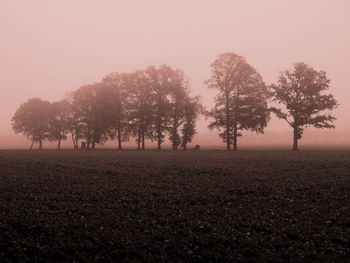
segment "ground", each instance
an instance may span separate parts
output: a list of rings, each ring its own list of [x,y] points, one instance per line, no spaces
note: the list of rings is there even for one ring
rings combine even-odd
[[[315,261],[338,262],[350,260],[350,152],[324,152],[250,151],[233,152],[215,151],[161,152],[151,151],[146,152],[101,150],[89,151],[0,151],[0,262],[7,261],[30,262],[68,261],[179,262],[214,262]]]

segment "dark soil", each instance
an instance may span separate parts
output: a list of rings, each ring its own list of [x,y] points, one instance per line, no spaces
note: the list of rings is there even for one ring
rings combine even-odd
[[[71,261],[138,262],[267,262],[295,261],[302,262],[345,262],[350,260],[350,152],[318,152],[244,151],[235,153],[219,151],[177,152],[165,151],[161,152],[111,151],[68,151],[0,151],[0,261],[29,262]]]

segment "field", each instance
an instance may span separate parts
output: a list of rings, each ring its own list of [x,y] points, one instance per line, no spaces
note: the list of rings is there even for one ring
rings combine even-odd
[[[67,261],[180,262],[219,262],[311,261],[342,262],[350,260],[350,152],[328,152],[248,151],[234,152],[214,151],[163,152],[151,151],[144,152],[103,150],[89,151],[48,151],[0,151],[0,261],[32,262]]]

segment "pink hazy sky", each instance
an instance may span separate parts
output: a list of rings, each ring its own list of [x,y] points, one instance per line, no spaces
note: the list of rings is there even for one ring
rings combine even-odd
[[[59,1],[35,0],[30,1],[2,0],[0,7],[0,147],[17,146],[22,137],[13,135],[10,123],[13,115],[18,106],[29,98],[35,96],[52,101],[62,99],[67,92],[74,90],[82,85],[98,81],[106,74],[115,71],[125,72],[144,68],[149,64],[159,65],[164,64],[183,69],[190,80],[193,95],[201,94],[204,105],[210,107],[214,93],[203,86],[203,81],[210,77],[210,64],[219,53],[230,51],[246,57],[248,62],[259,71],[267,84],[275,82],[280,71],[292,67],[293,63],[303,61],[318,70],[325,70],[331,80],[331,91],[341,105],[334,113],[337,118],[336,129],[327,131],[310,129],[305,132],[304,142],[321,143],[350,144],[350,127],[348,113],[350,113],[350,76],[350,1],[294,0],[287,1],[274,0],[210,1],[198,0],[116,1],[63,0]],[[265,144],[289,143],[291,139],[291,131],[287,125],[274,117],[263,135],[246,134],[241,143]],[[200,128],[196,140],[204,144],[212,142],[220,143],[215,132],[210,132],[206,129],[207,123],[203,119],[198,124]]]

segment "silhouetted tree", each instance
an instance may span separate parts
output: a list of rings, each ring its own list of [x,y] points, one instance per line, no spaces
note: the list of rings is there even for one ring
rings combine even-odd
[[[298,151],[298,140],[302,138],[304,128],[308,126],[313,126],[317,128],[335,128],[332,123],[335,119],[330,113],[322,114],[320,113],[324,111],[331,111],[337,107],[337,103],[332,94],[321,94],[325,91],[329,89],[330,80],[326,77],[326,73],[323,71],[316,71],[311,67],[304,63],[295,63],[293,71],[285,70],[280,76],[277,85],[271,85],[273,97],[273,101],[282,104],[286,107],[285,111],[274,107],[270,109],[276,114],[278,118],[284,119],[293,129],[293,150]]]
[[[231,144],[233,144],[233,151],[237,150],[237,138],[243,134],[239,131],[246,130],[262,133],[269,119],[269,111],[267,105],[268,91],[259,73],[253,67],[248,64],[244,58],[233,53],[225,53],[218,56],[218,57],[211,66],[212,77],[205,82],[209,88],[217,89],[219,92],[215,99],[215,107],[207,114],[214,119],[209,126],[210,129],[217,128],[220,132],[220,136],[226,144],[228,152],[231,148]]]
[[[104,101],[102,100],[101,102],[104,108],[108,110],[104,112],[104,115],[109,117],[111,122],[110,127],[115,129],[115,133],[118,141],[118,149],[122,150],[122,142],[127,140],[129,135],[127,109],[128,101],[129,97],[129,93],[126,86],[127,83],[126,74],[120,74],[116,72],[110,74],[103,78],[102,83],[102,87],[101,92],[104,92]]]
[[[169,134],[169,138],[172,144],[172,150],[177,150],[181,142],[181,137],[179,133],[179,127],[184,124],[185,118],[186,100],[189,98],[188,83],[185,79],[183,71],[179,70],[175,70],[171,72],[170,91],[169,117],[169,125],[168,130]]]
[[[124,75],[124,77],[129,94],[129,102],[127,107],[129,112],[128,117],[130,128],[132,132],[136,137],[137,147],[138,150],[145,150],[145,138],[152,138],[152,133],[151,129],[152,121],[152,89],[148,79],[144,71],[138,70],[130,74]]]
[[[79,124],[79,138],[86,138],[87,148],[88,150],[93,145],[94,137],[97,137],[92,133],[94,133],[95,123],[94,123],[96,116],[95,111],[94,113],[96,102],[95,104],[96,99],[96,95],[98,84],[91,84],[80,87],[77,91],[74,92],[72,104],[72,108],[74,116],[75,121]]]
[[[95,91],[95,95],[92,108],[92,118],[91,122],[92,132],[92,148],[95,148],[96,143],[100,143],[102,144],[107,141],[111,134],[115,134],[115,128],[114,111],[110,111],[111,107],[110,107],[113,103],[114,96],[113,98],[114,93],[110,94],[107,92],[103,85],[98,84]],[[113,105],[112,107],[114,109]]]
[[[78,108],[78,104],[76,100],[74,100],[74,98],[75,92],[69,92],[66,97],[65,99],[68,103],[67,106],[69,106],[67,114],[68,130],[70,132],[73,144],[74,149],[77,150],[79,147],[79,139],[82,139],[82,131],[84,127],[84,126],[80,121],[79,111],[76,111],[76,108]]]
[[[169,99],[170,95],[172,71],[171,67],[166,65],[162,65],[159,69],[153,66],[149,66],[146,70],[147,77],[151,88],[152,88],[152,102],[153,118],[152,118],[154,126],[153,127],[154,133],[153,137],[157,140],[157,147],[159,151],[161,149],[161,145],[164,141],[166,131],[168,130],[169,122],[169,117],[170,103]]]
[[[192,97],[187,98],[185,106],[185,112],[184,123],[181,130],[182,132],[181,145],[184,150],[188,149],[187,148],[187,144],[191,142],[193,137],[196,133],[196,120],[199,113],[203,111],[203,109],[199,101],[199,97],[198,96],[191,98]]]
[[[20,107],[16,110],[15,114],[12,119],[12,127],[16,134],[18,133],[22,133],[31,139],[32,143],[30,149],[32,149],[34,143],[37,142],[39,143],[39,149],[42,149],[43,141],[48,137],[49,129],[50,113],[50,109],[51,105],[49,101],[45,101],[39,98],[31,98],[26,102],[20,105]]]
[[[59,151],[61,146],[61,141],[67,139],[67,134],[69,130],[69,126],[70,106],[69,102],[65,100],[64,100],[57,102],[53,102],[50,107],[49,124],[49,128],[48,139],[51,141],[58,141],[57,148]]]
[[[159,151],[168,133],[174,151],[181,145],[184,149],[195,133],[195,122],[199,104],[196,98],[191,98],[189,94],[188,83],[185,79],[183,71],[173,69],[165,64],[157,68],[151,65],[145,70],[139,70],[132,73],[112,73],[103,78],[101,82],[85,85],[67,95],[65,100],[52,103],[35,98],[22,105],[13,118],[13,127],[16,132],[23,132],[35,142],[39,142],[41,149],[43,140],[57,141],[57,149],[60,149],[62,140],[66,139],[70,132],[75,150],[79,148],[79,140],[86,140],[85,144],[87,149],[94,148],[97,143],[103,143],[109,139],[117,138],[118,144],[118,149],[122,149],[122,142],[129,140],[130,134],[135,136],[139,150],[145,150],[145,139],[156,140]],[[35,125],[31,126],[31,118],[34,118]]]

